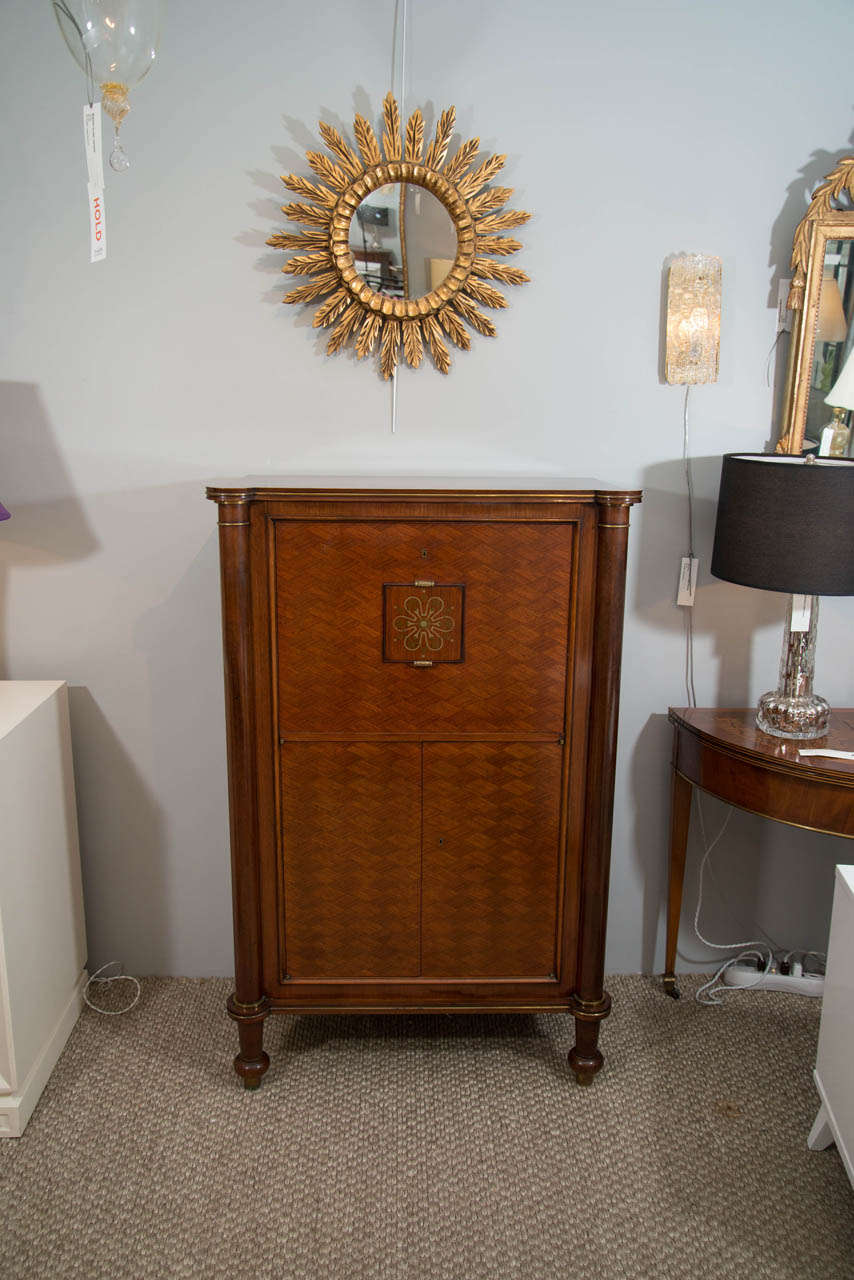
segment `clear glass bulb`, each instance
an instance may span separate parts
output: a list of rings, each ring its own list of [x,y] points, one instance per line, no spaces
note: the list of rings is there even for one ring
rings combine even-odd
[[[113,121],[115,130],[110,165],[117,173],[126,170],[130,163],[119,140],[119,128],[129,109],[128,92],[141,81],[154,63],[159,43],[165,0],[53,0],[53,9],[68,49],[87,77],[89,92],[93,95],[100,90],[103,109]]]

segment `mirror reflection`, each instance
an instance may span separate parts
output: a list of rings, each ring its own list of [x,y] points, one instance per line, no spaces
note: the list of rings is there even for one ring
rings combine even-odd
[[[444,205],[428,190],[412,183],[397,183],[384,186],[370,193],[358,206],[350,224],[349,246],[356,268],[374,291],[393,297],[413,299],[423,296],[440,285],[452,269],[457,250],[457,236],[453,221]]]
[[[851,456],[851,420],[854,407],[854,362],[851,358],[854,339],[854,240],[839,239],[826,242],[807,406],[804,445],[807,450],[818,448],[821,453],[839,457]]]

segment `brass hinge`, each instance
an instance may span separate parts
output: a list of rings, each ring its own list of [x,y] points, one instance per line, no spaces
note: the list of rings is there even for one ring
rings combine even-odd
[[[558,744],[563,747],[566,743],[566,738],[565,734],[561,734],[558,739]]]

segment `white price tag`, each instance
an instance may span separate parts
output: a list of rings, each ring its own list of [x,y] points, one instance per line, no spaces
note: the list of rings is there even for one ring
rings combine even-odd
[[[104,198],[103,188],[90,183],[88,187],[90,238],[90,263],[100,262],[106,258],[106,240]]]
[[[809,630],[811,614],[811,596],[795,594],[792,597],[792,613],[790,629],[793,632],[804,632]]]
[[[829,749],[798,749],[799,756],[806,757],[821,757],[835,759],[854,761],[854,751],[849,751]]]
[[[87,165],[88,184],[104,189],[104,181],[102,147],[102,114],[100,101],[92,105],[84,104],[83,116],[84,143]]]
[[[680,570],[677,594],[677,605],[690,607],[694,605],[698,571],[698,558],[683,557],[680,564]]]

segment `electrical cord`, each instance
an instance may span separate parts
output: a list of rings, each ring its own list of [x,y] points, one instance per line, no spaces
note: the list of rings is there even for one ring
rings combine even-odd
[[[683,463],[685,474],[687,497],[688,551],[689,563],[694,561],[694,495],[689,446],[689,424],[688,409],[691,384],[686,384],[683,408]],[[690,707],[696,707],[696,695],[694,683],[694,646],[693,623],[693,606],[689,606],[684,609],[686,646],[685,663],[685,681],[687,702]]]
[[[710,855],[721,839],[731,819],[733,810],[729,809],[718,833],[710,844],[707,838],[701,802],[698,794],[697,809],[704,854],[700,864],[697,903],[694,919],[694,932],[700,942],[712,949],[732,951],[738,949],[737,954],[729,957],[720,965],[711,979],[700,987],[695,995],[696,1002],[707,1005],[719,1005],[723,1003],[718,993],[725,990],[749,989],[759,984],[773,963],[775,949],[782,949],[757,921],[753,922],[767,940],[721,944],[713,942],[703,935],[699,926],[703,897],[703,881],[707,868],[710,878],[714,881]],[[691,384],[686,384],[683,405],[683,461],[687,498],[688,557],[691,562],[695,557],[694,534],[694,490],[690,454],[689,403]],[[686,643],[684,675],[687,701],[690,707],[695,707],[693,606],[686,606],[685,611],[685,635]],[[738,986],[721,983],[722,974],[732,966],[746,959],[757,959],[760,963],[755,982]],[[715,881],[719,894],[725,897]]]
[[[85,67],[84,72],[86,79],[88,103],[92,108],[94,97],[94,76],[90,53],[86,48],[82,31],[77,21],[64,0],[53,0],[53,9],[62,14],[75,29],[80,39],[84,57]]]
[[[704,853],[700,866],[697,904],[694,917],[694,932],[701,943],[715,950],[732,950],[739,947],[738,955],[728,957],[718,968],[711,979],[702,985],[695,994],[695,1001],[705,1005],[721,1005],[723,1001],[718,993],[725,990],[749,989],[760,984],[773,962],[774,953],[770,944],[756,940],[723,944],[714,942],[704,936],[699,927],[703,898],[703,878],[711,853],[722,837],[731,819],[733,810],[729,809],[717,835],[711,844],[707,844],[698,800],[698,810],[701,816],[701,832],[703,837]],[[730,986],[721,982],[722,975],[728,968],[747,959],[758,959],[762,967],[758,968],[755,982]]]
[[[774,341],[769,351],[766,363],[765,378],[766,376],[766,386],[771,387],[771,363],[781,339],[786,330],[781,328],[778,331]]]
[[[136,977],[119,973],[108,977],[100,977],[104,970],[114,965],[121,965],[120,961],[114,960],[103,965],[90,977],[83,990],[83,998],[86,1004],[98,1013],[110,1016],[118,1016],[128,1012],[138,1003],[141,993],[141,984]],[[136,994],[129,1004],[123,1008],[115,1010],[101,1008],[89,998],[89,988],[95,983],[111,983],[121,981],[135,984]]]
[[[398,99],[401,116],[405,121],[405,97],[407,0],[396,0],[394,15],[392,61],[392,90],[395,86],[396,73],[399,72],[400,81]],[[396,433],[398,410],[398,366],[394,369],[391,379],[391,434]],[[397,36],[399,24],[400,28],[400,38],[399,59]]]

